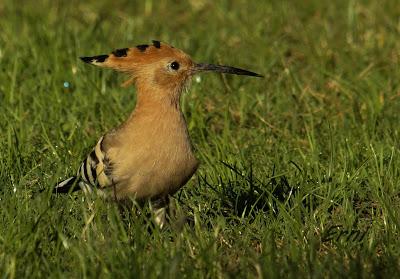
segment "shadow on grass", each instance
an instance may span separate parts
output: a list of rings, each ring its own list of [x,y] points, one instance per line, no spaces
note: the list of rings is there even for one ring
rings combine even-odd
[[[232,214],[240,218],[244,217],[249,218],[254,218],[260,211],[276,215],[282,205],[285,206],[289,204],[291,199],[297,192],[298,186],[290,185],[288,178],[284,175],[275,175],[275,166],[270,175],[262,180],[254,175],[253,168],[251,164],[248,169],[240,168],[235,165],[222,162],[223,165],[235,174],[234,179],[223,179],[220,177],[217,185],[211,182],[205,177],[199,177],[200,181],[215,192],[218,198],[220,207],[224,216],[232,216]]]

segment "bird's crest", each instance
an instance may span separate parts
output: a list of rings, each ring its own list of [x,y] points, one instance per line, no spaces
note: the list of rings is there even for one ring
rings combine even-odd
[[[229,66],[201,63],[194,63],[188,55],[181,50],[159,41],[153,40],[151,45],[146,44],[138,45],[132,48],[124,48],[115,50],[109,54],[100,55],[88,57],[80,57],[85,62],[97,66],[109,68],[130,74],[131,78],[122,85],[127,86],[133,83],[138,76],[148,77],[153,70],[157,68],[156,64],[169,70],[169,74],[158,73],[157,77],[160,84],[164,86],[168,83],[173,85],[178,83],[179,87],[195,73],[210,71],[230,74],[263,77],[256,73],[246,70]]]
[[[100,55],[88,57],[80,57],[84,62],[95,65],[105,67],[112,67],[116,66],[123,61],[128,61],[132,59],[136,59],[142,57],[142,59],[149,56],[159,55],[162,47],[164,51],[168,48],[173,48],[170,46],[165,44],[158,41],[152,40],[153,44],[151,45],[146,44],[138,45],[132,48],[124,48],[115,50],[109,54]],[[122,65],[119,66],[123,67]]]
[[[152,44],[143,44],[135,46],[137,47],[117,49],[108,54],[86,57],[80,57],[82,61],[97,66],[111,68],[115,70],[132,74],[134,76],[134,72],[141,65],[150,64],[165,57],[187,56],[184,52],[169,45],[153,39]],[[128,86],[133,82],[134,78],[133,76],[132,78],[125,82],[122,86]]]

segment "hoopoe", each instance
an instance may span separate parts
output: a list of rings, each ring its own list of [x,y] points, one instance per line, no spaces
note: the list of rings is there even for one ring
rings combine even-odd
[[[194,155],[184,116],[180,108],[180,96],[189,83],[193,75],[201,72],[210,71],[232,74],[263,77],[256,73],[234,67],[200,63],[196,63],[184,52],[167,44],[157,41],[153,41],[152,45],[143,44],[132,48],[117,49],[110,54],[80,58],[86,63],[127,73],[130,77],[122,86],[135,85],[137,97],[136,107],[126,121],[100,138],[94,148],[82,163],[76,175],[67,179],[55,186],[53,193],[66,193],[81,189],[87,192],[91,192],[96,189],[106,196],[120,200],[132,197],[138,200],[150,200],[155,217],[155,222],[162,228],[166,221],[166,209],[168,205],[168,198],[180,189],[192,176],[198,168],[199,162]]]

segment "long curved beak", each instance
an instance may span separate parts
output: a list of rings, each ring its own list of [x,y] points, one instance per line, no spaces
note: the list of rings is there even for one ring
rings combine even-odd
[[[200,63],[194,65],[194,73],[206,71],[211,71],[223,73],[239,75],[243,75],[259,77],[263,77],[262,75],[246,70],[229,66],[219,65]]]

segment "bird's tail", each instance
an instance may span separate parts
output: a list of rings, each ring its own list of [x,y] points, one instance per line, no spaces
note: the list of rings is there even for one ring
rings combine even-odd
[[[77,176],[73,176],[61,182],[54,187],[53,192],[54,193],[67,193],[76,191],[81,189],[79,186],[79,179]]]

